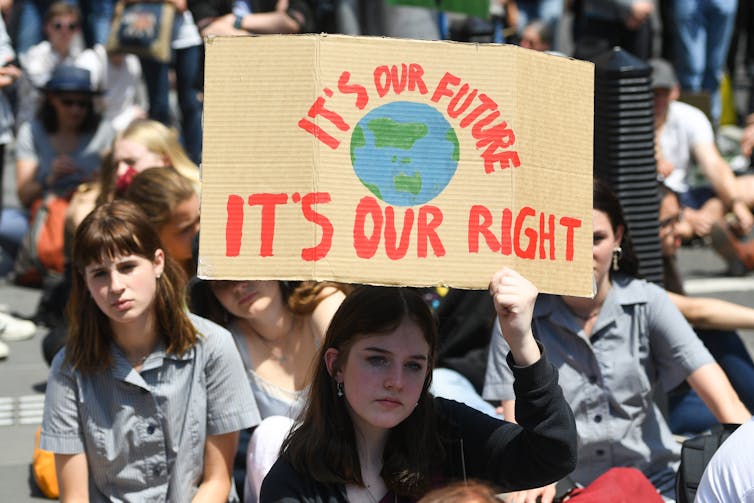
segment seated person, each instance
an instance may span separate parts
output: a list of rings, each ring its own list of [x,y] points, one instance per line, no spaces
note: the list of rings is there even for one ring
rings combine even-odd
[[[92,87],[89,70],[73,66],[61,65],[54,70],[50,79],[42,89],[44,98],[36,119],[21,125],[16,139],[16,185],[17,195],[22,208],[4,208],[0,225],[0,237],[8,255],[15,260],[17,250],[30,227],[29,217],[43,204],[55,198],[69,200],[73,192],[80,183],[91,180],[98,175],[104,153],[112,140],[114,133],[108,122],[102,120],[95,102],[95,96],[99,93]],[[63,252],[61,245],[58,268],[54,272],[62,272]],[[28,270],[17,271],[17,280],[23,282]]]
[[[559,371],[561,387],[576,416],[579,448],[577,468],[569,475],[569,482],[586,486],[613,466],[625,466],[640,469],[665,498],[675,498],[675,472],[680,456],[680,446],[674,439],[654,399],[654,389],[659,386],[668,391],[685,379],[696,391],[720,422],[743,422],[751,416],[736,394],[723,372],[661,287],[637,278],[638,262],[619,200],[605,182],[595,178],[593,197],[593,251],[596,292],[593,298],[550,295],[539,295],[533,315],[532,330]],[[513,392],[514,378],[504,361],[508,348],[497,327],[491,345],[483,396],[490,400],[501,400],[506,420],[511,420],[521,413]],[[556,490],[554,485],[536,490],[532,497],[552,498]]]
[[[535,286],[509,267],[494,273],[489,286],[499,321],[511,350],[506,363],[515,374],[520,425],[493,418],[459,403],[430,395],[429,390],[433,361],[437,346],[436,322],[425,302],[414,290],[391,287],[363,286],[347,296],[333,317],[313,367],[311,389],[299,424],[289,433],[278,459],[262,484],[260,499],[262,503],[289,501],[414,501],[438,486],[471,477],[485,480],[506,490],[527,488],[563,477],[574,468],[576,444],[574,419],[557,383],[557,374],[531,333],[531,314],[537,294]]]
[[[661,184],[659,213],[660,241],[664,273],[663,284],[671,301],[679,309],[725,373],[744,404],[750,410],[754,410],[754,364],[745,345],[736,331],[742,329],[754,329],[754,309],[720,299],[685,295],[683,286],[676,262],[676,254],[681,241],[676,229],[680,220],[681,210],[677,196],[672,190]],[[717,423],[717,419],[694,390],[683,384],[671,391],[668,398],[668,422],[672,432],[676,434],[692,434],[704,432]]]
[[[701,111],[687,104],[677,101],[680,91],[672,66],[664,60],[654,59],[650,61],[652,66],[652,85],[654,93],[655,127],[657,142],[657,155],[658,177],[679,195],[684,211],[684,216],[677,229],[683,240],[710,235],[713,223],[720,221],[729,211],[735,218],[734,229],[741,235],[748,233],[754,223],[751,209],[754,205],[754,175],[736,177],[728,164],[717,149],[711,123]],[[695,163],[705,177],[708,185],[693,187],[693,167]]]

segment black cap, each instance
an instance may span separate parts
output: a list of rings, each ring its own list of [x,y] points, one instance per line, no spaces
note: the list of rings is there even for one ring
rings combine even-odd
[[[650,60],[650,64],[652,68],[652,89],[669,89],[675,86],[678,82],[672,65],[664,59],[655,58]]]

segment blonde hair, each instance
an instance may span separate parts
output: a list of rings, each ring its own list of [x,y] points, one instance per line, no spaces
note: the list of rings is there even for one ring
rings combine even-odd
[[[180,144],[178,133],[174,128],[170,128],[157,121],[146,119],[136,119],[117,136],[113,143],[123,139],[133,141],[142,145],[152,152],[166,157],[170,167],[190,181],[198,194],[200,186],[199,169],[197,165],[192,162]],[[99,202],[105,202],[113,199],[115,191],[115,175],[116,165],[110,158],[109,162],[104,163],[101,171],[100,182],[102,190]]]

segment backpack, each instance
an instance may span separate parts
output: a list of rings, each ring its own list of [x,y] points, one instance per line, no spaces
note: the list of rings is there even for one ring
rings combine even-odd
[[[16,283],[25,286],[41,286],[45,275],[50,274],[60,275],[63,271],[65,260],[65,215],[69,204],[69,198],[49,194],[33,202],[30,209],[30,227],[21,243],[15,260],[13,273]]]
[[[683,442],[681,450],[681,460],[676,477],[676,503],[693,503],[700,482],[704,471],[711,458],[719,447],[740,425],[736,424],[720,424],[714,426],[709,433],[702,434],[688,439]]]

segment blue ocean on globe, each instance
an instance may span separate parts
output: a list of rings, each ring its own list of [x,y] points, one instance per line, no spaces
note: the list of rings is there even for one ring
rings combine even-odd
[[[442,114],[432,107],[421,103],[397,101],[373,109],[360,120],[353,131],[350,148],[351,160],[355,172],[360,181],[379,199],[394,206],[411,206],[424,204],[438,196],[450,182],[457,168],[460,153],[458,139],[454,130]]]

